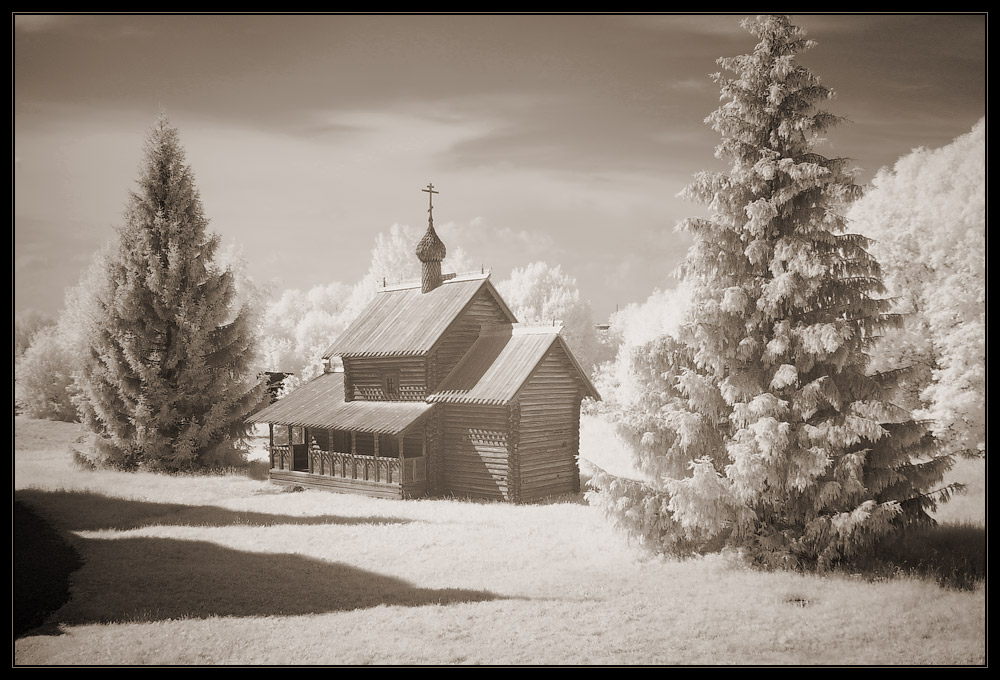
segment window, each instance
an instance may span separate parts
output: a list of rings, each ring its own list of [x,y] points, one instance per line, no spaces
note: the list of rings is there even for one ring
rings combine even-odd
[[[351,453],[351,435],[349,431],[337,430],[330,430],[330,450],[343,453]]]
[[[399,371],[388,371],[383,374],[383,384],[384,394],[386,399],[395,399],[399,397]]]

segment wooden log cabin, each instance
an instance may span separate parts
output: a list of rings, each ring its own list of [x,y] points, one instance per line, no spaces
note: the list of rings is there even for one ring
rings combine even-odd
[[[384,288],[324,354],[325,372],[250,418],[250,422],[270,425],[270,479],[277,483],[396,498],[442,495],[489,498],[523,502],[581,489],[578,464],[580,407],[583,398],[601,398],[555,326],[520,325],[485,273],[459,276],[440,274],[445,247],[434,230],[432,213],[427,230],[415,249],[421,264],[421,281]]]

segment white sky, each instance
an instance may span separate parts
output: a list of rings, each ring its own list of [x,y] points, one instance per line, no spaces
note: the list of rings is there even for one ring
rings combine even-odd
[[[715,58],[751,52],[755,39],[739,27],[740,15],[591,15],[59,16],[13,15],[14,310],[59,311],[65,286],[73,285],[97,248],[112,238],[137,172],[143,140],[161,108],[180,131],[212,229],[242,249],[255,278],[284,288],[356,281],[367,269],[375,236],[395,223],[426,225],[426,183],[435,184],[435,225],[447,247],[460,246],[502,280],[515,268],[541,259],[575,277],[599,320],[627,303],[644,300],[654,288],[673,287],[672,273],[689,244],[673,225],[704,210],[675,197],[696,171],[721,168],[712,155],[719,137],[702,122],[720,101],[709,74],[718,70]],[[839,94],[827,107],[852,121],[830,132],[825,154],[852,157],[864,181],[917,146],[941,147],[967,131],[986,113],[986,15],[889,15],[794,15],[818,45],[800,59]]]

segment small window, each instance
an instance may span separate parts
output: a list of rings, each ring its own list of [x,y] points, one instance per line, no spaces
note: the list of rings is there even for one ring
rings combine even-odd
[[[388,399],[394,399],[399,397],[399,375],[398,371],[391,371],[383,374],[383,385],[385,397]]]

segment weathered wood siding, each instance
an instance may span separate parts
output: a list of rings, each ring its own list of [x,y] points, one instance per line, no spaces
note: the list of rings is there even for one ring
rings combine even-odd
[[[427,380],[426,361],[421,357],[356,357],[344,359],[345,369],[345,393],[350,400],[381,401],[423,401],[427,393]],[[385,376],[388,372],[398,377],[398,391],[393,396],[385,393]]]
[[[466,310],[453,324],[439,342],[432,355],[428,373],[428,383],[432,392],[467,353],[479,336],[481,325],[510,322],[508,318],[488,289],[484,288],[475,296]]]
[[[404,436],[404,458],[420,457],[424,456],[424,449],[423,432],[421,432]]]
[[[504,407],[487,407],[474,405],[442,404],[440,464],[441,493],[453,493],[457,495],[504,499],[509,499],[508,486],[508,462],[507,439],[508,409]]]
[[[516,468],[519,474],[516,501],[529,501],[553,494],[579,491],[580,483],[578,463],[581,386],[570,361],[560,347],[554,346],[547,354],[519,394],[517,411],[518,429],[516,452]]]
[[[427,463],[427,474],[428,492],[432,495],[440,495],[442,491],[442,473],[443,469],[442,452],[442,442],[443,438],[442,429],[442,407],[434,407],[430,416],[425,422],[425,429],[426,441],[425,452]]]

